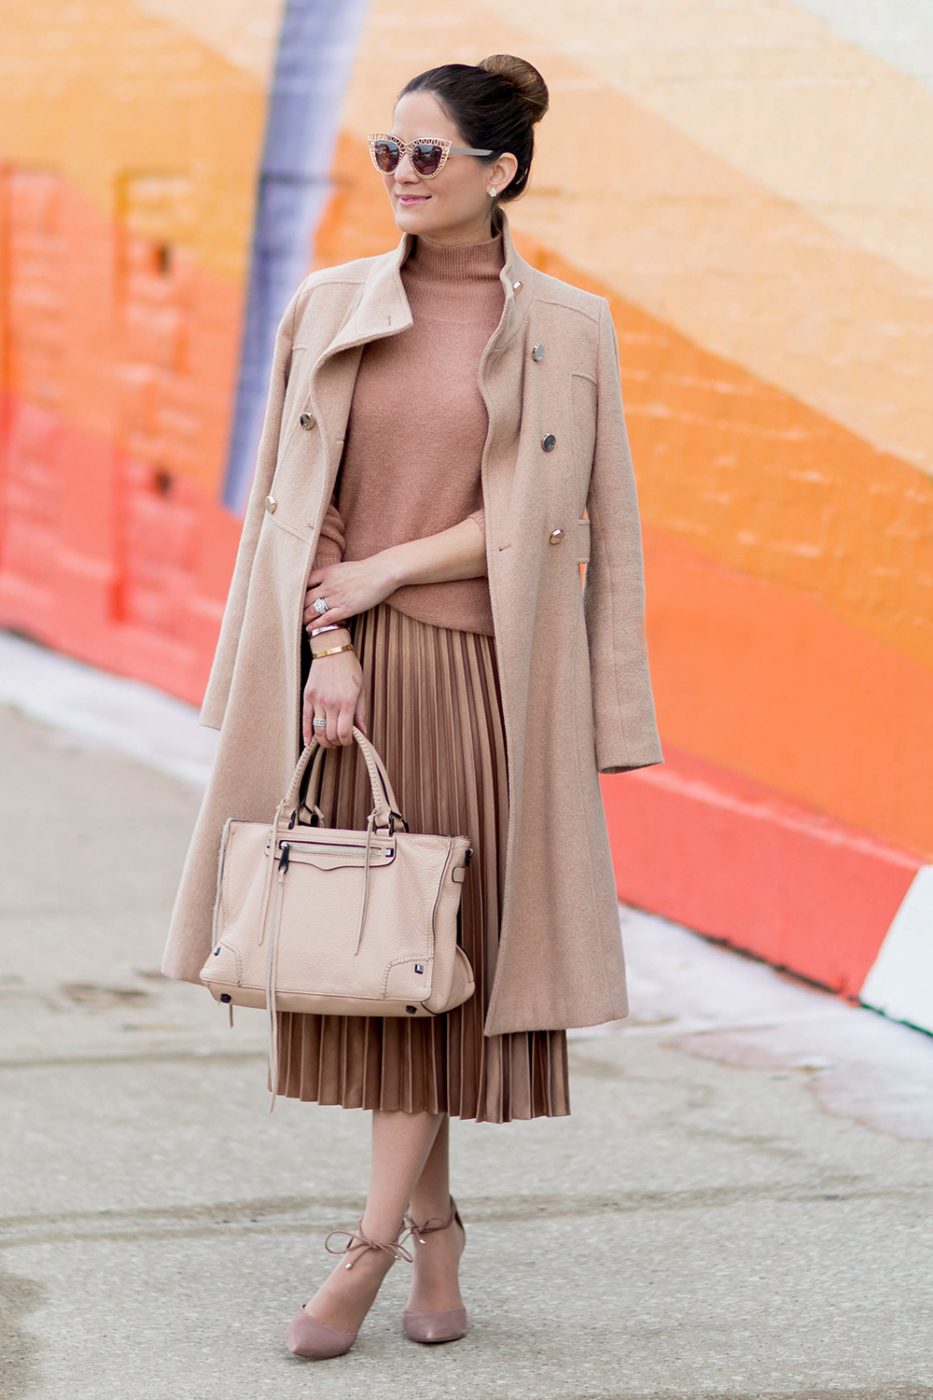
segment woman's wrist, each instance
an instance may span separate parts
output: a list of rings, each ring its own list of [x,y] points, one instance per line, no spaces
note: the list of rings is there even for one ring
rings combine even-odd
[[[340,626],[316,637],[309,637],[310,645],[313,659],[321,659],[314,654],[345,646],[353,640],[347,627]]]
[[[388,597],[399,588],[437,582],[445,582],[480,577],[486,573],[485,534],[482,527],[473,517],[436,534],[389,547],[371,557],[368,563],[376,569],[376,577],[382,598]]]
[[[336,655],[353,653],[354,649],[352,641],[342,645],[332,646],[320,652],[316,652],[312,653],[312,661],[317,662]]]
[[[338,666],[346,663],[348,659],[355,658],[355,652],[351,643],[340,647],[326,649],[327,654],[312,657],[312,667],[321,667],[325,665]]]
[[[406,571],[406,544],[389,547],[372,556],[370,561],[377,571],[380,590],[385,598],[408,582]]]
[[[333,624],[327,624],[320,618],[316,618],[314,622],[306,624],[306,629],[312,646],[323,646],[325,638],[332,641],[349,639],[349,630],[347,624],[343,623]]]

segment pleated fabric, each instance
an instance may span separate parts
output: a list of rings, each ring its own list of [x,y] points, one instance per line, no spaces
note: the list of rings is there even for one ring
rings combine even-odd
[[[413,1112],[428,1111],[493,1123],[570,1113],[566,1039],[564,1031],[537,1031],[487,1037],[482,1033],[497,961],[508,817],[506,751],[494,638],[423,623],[384,603],[353,620],[354,646],[362,666],[370,738],[384,759],[402,811],[412,831],[468,835],[474,852],[462,893],[460,939],[473,967],[477,991],[465,1005],[432,1020],[280,1013],[279,1094],[328,1105]],[[330,826],[363,829],[372,806],[371,789],[356,745],[326,753],[320,805]]]

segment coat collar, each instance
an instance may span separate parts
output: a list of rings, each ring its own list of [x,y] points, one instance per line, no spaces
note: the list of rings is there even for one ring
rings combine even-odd
[[[354,310],[321,357],[322,361],[341,351],[401,332],[413,325],[413,318],[401,277],[401,269],[414,244],[415,235],[404,233],[395,250],[375,260],[363,284],[361,296]],[[502,315],[489,346],[490,351],[502,349],[520,327],[533,292],[535,274],[533,268],[515,250],[507,217],[501,207],[499,211],[505,255],[500,275],[505,295]]]

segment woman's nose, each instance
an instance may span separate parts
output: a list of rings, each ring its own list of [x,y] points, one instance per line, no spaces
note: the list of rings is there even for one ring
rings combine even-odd
[[[394,173],[397,180],[401,180],[404,182],[411,182],[419,180],[419,176],[413,165],[410,152],[404,152]]]

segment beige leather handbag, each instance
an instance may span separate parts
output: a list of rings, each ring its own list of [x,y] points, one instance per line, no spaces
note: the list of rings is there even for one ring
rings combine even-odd
[[[468,1000],[475,990],[472,968],[457,940],[458,909],[472,851],[466,836],[408,833],[382,759],[356,727],[352,733],[366,763],[374,804],[365,831],[328,829],[317,802],[325,752],[313,738],[303,752],[271,824],[228,819],[222,836],[214,919],[214,947],[199,975],[217,1000],[227,1004],[266,1008],[270,1018],[270,1061],[274,1094],[277,1065],[277,1010],[343,1015],[429,1017],[444,1013]],[[307,795],[301,800],[302,782],[313,757]]]

